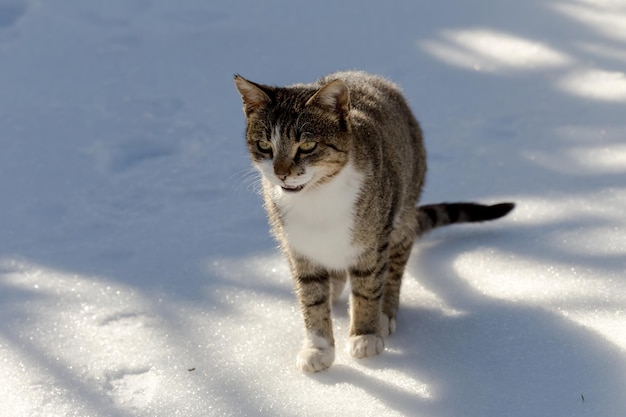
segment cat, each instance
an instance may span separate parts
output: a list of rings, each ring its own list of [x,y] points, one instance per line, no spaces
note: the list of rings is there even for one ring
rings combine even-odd
[[[402,276],[415,239],[433,228],[455,223],[492,220],[507,215],[514,207],[513,202],[488,205],[461,203],[417,206],[423,186],[426,170],[426,157],[421,128],[398,87],[384,78],[359,71],[332,73],[313,83],[279,87],[256,84],[236,74],[233,80],[242,98],[245,117],[247,146],[254,166],[260,171],[265,206],[273,232],[288,260],[305,327],[305,338],[297,357],[297,367],[308,372],[322,371],[332,365],[335,353],[331,316],[331,302],[338,297],[348,278],[350,283],[350,308],[349,353],[356,358],[370,357],[383,352],[384,338],[395,331]]]

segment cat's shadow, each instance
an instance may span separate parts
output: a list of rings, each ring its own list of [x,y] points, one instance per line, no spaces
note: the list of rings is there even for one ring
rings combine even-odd
[[[417,245],[409,264],[410,275],[418,277],[420,283],[460,313],[455,314],[435,309],[401,306],[398,321],[398,331],[386,341],[387,351],[379,357],[334,366],[325,372],[313,376],[321,384],[352,384],[380,400],[389,408],[408,415],[451,416],[500,416],[559,415],[604,415],[603,410],[626,409],[623,388],[626,384],[626,361],[620,349],[593,331],[578,325],[550,309],[491,298],[480,293],[452,268],[455,257],[470,250],[480,238],[482,244],[489,244],[489,231],[475,235],[429,239],[427,245]],[[400,382],[373,377],[374,373],[361,371],[360,366],[373,370],[390,368],[424,383],[428,392],[412,392]],[[340,306],[333,311],[338,320],[346,320],[347,314],[344,302],[340,301]]]

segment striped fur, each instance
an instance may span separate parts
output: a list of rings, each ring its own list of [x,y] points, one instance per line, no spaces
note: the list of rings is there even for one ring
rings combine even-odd
[[[515,203],[501,203],[493,205],[484,205],[480,204],[463,202],[464,203],[442,203],[430,205],[419,206],[416,213],[419,226],[419,234],[425,233],[434,228],[459,223],[476,222],[480,222],[498,219],[508,214],[515,207]]]
[[[305,337],[296,362],[303,371],[314,372],[328,368],[333,363],[335,345],[332,326],[331,302],[339,296],[348,278],[350,282],[350,308],[349,351],[354,357],[361,358],[380,354],[384,347],[383,338],[395,331],[402,276],[415,239],[433,228],[455,223],[492,220],[506,215],[514,206],[510,202],[488,206],[471,203],[438,204],[417,207],[426,172],[426,158],[421,129],[397,86],[382,78],[359,72],[344,72],[329,75],[311,84],[300,84],[288,87],[274,87],[256,84],[236,75],[235,84],[242,97],[247,124],[246,139],[252,161],[261,173],[265,205],[272,229],[289,263],[305,328]]]

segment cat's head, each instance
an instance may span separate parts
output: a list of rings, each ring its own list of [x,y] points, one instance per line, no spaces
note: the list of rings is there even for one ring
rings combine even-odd
[[[331,81],[319,88],[306,85],[298,85],[290,87],[271,87],[253,83],[236,74],[234,81],[243,101],[243,107],[247,123],[246,136],[248,148],[254,163],[269,183],[280,187],[286,192],[293,193],[313,189],[334,177],[347,164],[350,145],[350,93],[345,83],[339,80]]]

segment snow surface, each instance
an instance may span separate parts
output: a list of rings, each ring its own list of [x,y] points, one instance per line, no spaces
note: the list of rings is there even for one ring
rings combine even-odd
[[[0,379],[0,416],[330,416],[622,416],[626,407],[626,175],[626,0],[497,1],[268,1],[65,0],[0,0]],[[334,309],[338,357],[332,369],[312,376],[299,373],[294,364],[303,329],[286,267],[270,236],[244,143],[242,105],[230,79],[236,71],[255,81],[276,84],[307,82],[331,71],[356,68],[382,74],[402,85],[425,130],[430,166],[423,202],[451,200],[514,201],[519,205],[509,218],[485,225],[456,226],[432,233],[417,244],[408,267],[397,331],[388,341],[383,356],[355,361],[345,351],[348,320],[345,294]]]

